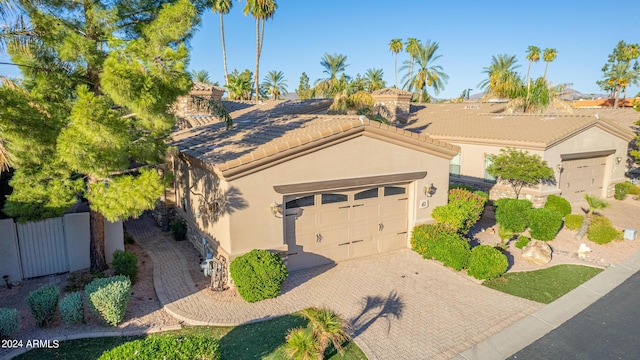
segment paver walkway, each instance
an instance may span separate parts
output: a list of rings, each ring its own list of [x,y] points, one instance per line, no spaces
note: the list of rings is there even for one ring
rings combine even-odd
[[[386,254],[343,262],[334,266],[328,266],[292,273],[285,282],[282,296],[254,303],[216,301],[196,287],[187,269],[198,264],[187,264],[185,258],[168,234],[162,233],[149,216],[125,223],[127,230],[151,257],[154,264],[154,281],[159,300],[168,312],[192,325],[233,325],[262,320],[291,313],[309,306],[329,306],[354,324],[354,340],[370,359],[448,359],[541,308],[541,304],[508,295],[483,287],[465,276],[431,261],[426,261],[410,250],[402,250]]]

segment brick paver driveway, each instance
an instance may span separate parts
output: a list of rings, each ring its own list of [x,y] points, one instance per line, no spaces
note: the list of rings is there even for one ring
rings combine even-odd
[[[371,359],[448,359],[540,308],[542,304],[510,296],[484,287],[462,274],[446,268],[435,262],[425,260],[410,250],[405,250],[343,262],[334,266],[328,266],[292,273],[286,280],[282,296],[254,303],[215,301],[195,287],[186,267],[186,261],[169,236],[160,231],[149,217],[127,223],[127,229],[154,261],[154,281],[159,298],[169,313],[191,324],[234,325],[291,313],[309,306],[327,306],[335,310],[352,322],[355,341]]]

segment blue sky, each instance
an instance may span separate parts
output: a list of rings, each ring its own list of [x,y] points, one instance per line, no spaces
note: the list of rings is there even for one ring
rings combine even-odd
[[[524,76],[528,64],[524,56],[528,45],[558,49],[557,59],[549,65],[547,78],[556,84],[571,83],[573,88],[584,93],[603,93],[595,83],[602,77],[601,69],[619,39],[632,43],[640,43],[640,0],[627,0],[612,2],[590,1],[498,1],[460,0],[455,2],[415,0],[381,1],[375,0],[277,0],[278,8],[273,19],[267,22],[260,68],[260,79],[270,70],[284,71],[289,91],[294,91],[304,70],[313,82],[323,76],[320,60],[324,53],[347,55],[347,75],[364,74],[368,68],[382,68],[388,85],[394,85],[393,55],[388,48],[390,39],[414,37],[424,41],[430,39],[440,44],[438,53],[442,56],[437,62],[449,76],[448,82],[437,98],[455,98],[466,88],[473,88],[472,93],[478,92],[477,84],[484,79],[483,68],[489,65],[492,55],[504,53],[517,56],[520,67],[518,71]],[[255,22],[241,12],[245,3],[235,0],[233,9],[224,19],[229,71],[249,69],[253,72],[255,65]],[[208,70],[212,79],[224,83],[219,17],[207,11],[199,28],[190,44],[192,51],[190,69]],[[543,75],[545,63],[541,61],[532,66],[531,75],[535,77]],[[16,75],[17,71],[7,66],[0,66],[0,74]],[[398,57],[398,67],[409,57],[402,52]],[[629,89],[627,93],[634,95],[640,91],[638,86]]]

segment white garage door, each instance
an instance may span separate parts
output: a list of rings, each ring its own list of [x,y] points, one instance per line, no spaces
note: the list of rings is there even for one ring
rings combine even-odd
[[[303,269],[353,258],[376,254],[406,247],[407,231],[407,206],[408,202],[407,187],[403,185],[387,185],[354,190],[336,191],[285,197],[285,235],[288,246],[288,270]]]
[[[605,169],[606,161],[606,157],[597,157],[595,158],[568,160],[563,161],[563,170],[560,181],[560,188],[562,192],[562,196],[571,202],[575,202],[584,201],[584,194],[594,195],[600,197],[602,196]]]

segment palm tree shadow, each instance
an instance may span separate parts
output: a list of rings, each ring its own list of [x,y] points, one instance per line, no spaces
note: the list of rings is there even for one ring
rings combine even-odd
[[[368,296],[363,299],[363,307],[360,313],[355,317],[349,321],[352,329],[352,337],[358,336],[379,319],[385,319],[387,322],[387,333],[389,333],[391,326],[391,321],[394,319],[401,319],[405,304],[401,296],[394,290],[385,298],[378,296]]]

